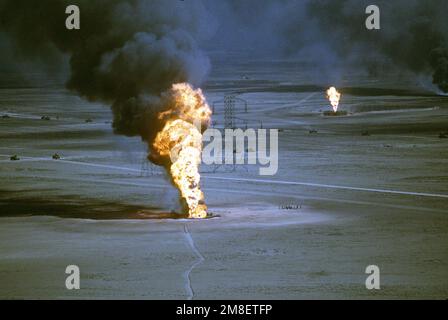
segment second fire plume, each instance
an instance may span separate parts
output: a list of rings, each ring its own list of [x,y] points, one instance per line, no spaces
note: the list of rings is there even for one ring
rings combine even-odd
[[[329,100],[332,106],[334,112],[337,112],[341,96],[341,94],[337,91],[335,87],[330,87],[327,91],[327,97]]]
[[[200,187],[200,179],[199,166],[201,162],[202,148],[202,133],[209,125],[212,112],[205,98],[200,89],[193,89],[188,83],[179,83],[173,85],[171,89],[164,93],[162,99],[167,109],[158,116],[160,120],[164,123],[163,129],[158,133],[152,145],[153,157],[160,160],[170,174],[173,183],[179,190],[183,207],[187,211],[190,218],[207,218],[207,207],[205,203],[204,195]]]

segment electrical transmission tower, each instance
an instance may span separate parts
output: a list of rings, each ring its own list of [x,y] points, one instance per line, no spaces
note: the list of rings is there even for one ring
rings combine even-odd
[[[229,129],[234,129],[235,127],[235,96],[233,95],[226,95],[224,98],[224,128]]]

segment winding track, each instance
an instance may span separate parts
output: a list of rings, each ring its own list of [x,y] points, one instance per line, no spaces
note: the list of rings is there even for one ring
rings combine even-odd
[[[188,244],[193,252],[197,258],[197,260],[184,272],[185,284],[185,288],[188,295],[188,300],[192,300],[193,299],[195,294],[193,288],[191,284],[191,278],[190,276],[193,270],[204,261],[205,261],[205,259],[197,248],[192,237],[187,225],[186,223],[184,226],[184,234]]]

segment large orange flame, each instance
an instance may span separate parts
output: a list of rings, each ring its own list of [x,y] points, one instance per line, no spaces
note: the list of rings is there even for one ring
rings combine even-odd
[[[195,90],[187,83],[173,84],[171,89],[168,110],[159,114],[159,119],[165,121],[164,127],[157,135],[153,144],[153,149],[157,154],[160,157],[169,159],[169,172],[175,185],[178,189],[188,208],[188,213],[190,218],[207,218],[207,207],[204,199],[204,195],[200,187],[200,179],[199,166],[201,162],[202,146],[202,133],[206,128],[209,123],[211,115],[211,111],[200,89]]]
[[[327,91],[327,97],[329,100],[333,108],[333,112],[337,112],[341,96],[341,94],[337,91],[335,87],[330,87]]]

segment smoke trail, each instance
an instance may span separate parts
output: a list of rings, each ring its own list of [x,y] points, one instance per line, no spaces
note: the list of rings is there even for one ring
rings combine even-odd
[[[431,55],[430,60],[431,65],[434,70],[433,78],[433,82],[437,84],[440,89],[444,92],[448,92],[448,49],[438,48],[431,51]]]
[[[67,86],[88,99],[104,101],[114,105],[113,109],[116,120],[114,125],[116,132],[130,135],[151,134],[155,131],[142,121],[159,108],[158,96],[172,84],[187,81],[197,86],[208,71],[209,61],[198,48],[198,42],[210,49],[241,50],[249,52],[251,57],[259,55],[273,59],[283,55],[294,55],[316,61],[316,67],[331,65],[336,61],[347,62],[347,66],[358,63],[370,69],[377,63],[390,62],[402,69],[424,74],[433,74],[433,80],[443,91],[447,91],[448,73],[447,69],[448,21],[445,16],[448,6],[447,0],[378,0],[374,3],[381,8],[381,31],[369,31],[364,27],[365,9],[372,2],[365,0],[231,0],[222,1],[134,0],[81,0],[77,2],[81,8],[82,26],[80,31],[70,32],[63,28],[65,15],[61,14],[70,2],[65,0],[43,0],[39,1],[19,0],[0,0],[0,30],[7,33],[20,55],[54,63],[60,51],[70,56],[71,75]],[[217,27],[218,31],[213,41],[203,42]],[[212,23],[208,11],[214,14],[220,24]]]
[[[363,27],[366,16],[362,14],[365,9],[371,2],[362,0],[342,0],[336,1],[321,0],[309,2],[308,9],[310,16],[317,19],[322,34],[342,58],[349,56],[351,51],[361,56],[367,56],[373,52],[378,52],[382,54],[397,66],[419,73],[432,73],[434,83],[443,91],[448,92],[447,50],[445,48],[448,38],[448,25],[445,13],[448,6],[446,1],[442,0],[416,1],[378,1],[374,3],[380,7],[382,25],[380,30],[372,32]]]
[[[216,39],[211,43],[249,51],[251,56],[258,56],[271,59],[280,56],[292,56],[314,62],[316,70],[326,65],[331,67],[331,73],[335,68],[335,62],[344,64],[344,69],[365,67],[373,70],[377,64],[393,64],[398,69],[424,74],[433,74],[433,81],[442,90],[447,91],[448,74],[446,65],[448,38],[448,20],[445,15],[448,10],[448,0],[377,0],[373,2],[367,0],[227,0],[218,2],[211,1],[207,3],[211,11],[221,18]],[[381,13],[381,30],[371,31],[365,27],[366,7],[372,4],[379,6]]]
[[[188,82],[197,86],[202,82],[209,70],[210,64],[208,59],[198,46],[198,42],[209,36],[208,32],[212,29],[208,13],[199,1],[157,0],[80,0],[76,1],[81,11],[81,30],[70,31],[65,28],[65,8],[72,3],[66,0],[41,0],[37,1],[17,0],[0,0],[0,31],[9,38],[19,56],[26,59],[51,62],[55,61],[54,57],[61,54],[68,55],[70,63],[70,74],[66,87],[91,101],[100,101],[111,104],[114,117],[113,127],[116,133],[131,136],[139,135],[146,141],[151,141],[160,128],[157,115],[165,107],[160,101],[161,94],[170,88],[173,83]]]

